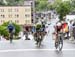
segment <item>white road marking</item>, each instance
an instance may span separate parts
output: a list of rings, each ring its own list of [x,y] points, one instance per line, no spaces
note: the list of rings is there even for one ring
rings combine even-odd
[[[23,51],[53,51],[57,49],[10,49],[8,50],[0,50],[0,54],[2,52],[17,52],[20,51],[18,52]],[[75,51],[75,49],[62,49],[62,51]]]

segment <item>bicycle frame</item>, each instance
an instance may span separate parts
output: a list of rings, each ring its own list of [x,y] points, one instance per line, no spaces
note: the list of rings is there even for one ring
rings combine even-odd
[[[9,35],[10,41],[10,43],[12,43],[13,35],[12,31]]]
[[[56,49],[59,48],[59,52],[60,50],[61,52],[63,45],[62,33],[58,33],[58,42],[56,43],[55,44]]]
[[[35,39],[36,37],[35,41],[36,41],[38,46],[40,47],[42,39],[42,37],[41,32],[36,32],[34,36]],[[35,35],[36,35],[36,36],[35,37]]]

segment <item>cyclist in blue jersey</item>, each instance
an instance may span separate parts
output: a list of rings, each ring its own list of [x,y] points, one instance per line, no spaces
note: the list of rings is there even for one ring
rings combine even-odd
[[[10,21],[7,27],[9,32],[9,36],[10,42],[12,42],[13,36],[14,31],[15,33],[15,28],[11,21]]]

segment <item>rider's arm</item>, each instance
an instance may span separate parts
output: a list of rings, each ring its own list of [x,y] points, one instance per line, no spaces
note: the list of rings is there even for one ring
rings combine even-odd
[[[57,26],[54,26],[55,30],[56,35],[57,33]]]

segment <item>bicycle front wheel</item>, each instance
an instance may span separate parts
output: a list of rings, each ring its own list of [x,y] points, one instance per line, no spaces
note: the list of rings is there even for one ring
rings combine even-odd
[[[13,37],[13,33],[10,33],[10,43],[12,43]]]
[[[59,51],[61,51],[63,47],[63,40],[61,36],[59,39],[59,46],[58,44],[59,48]]]

